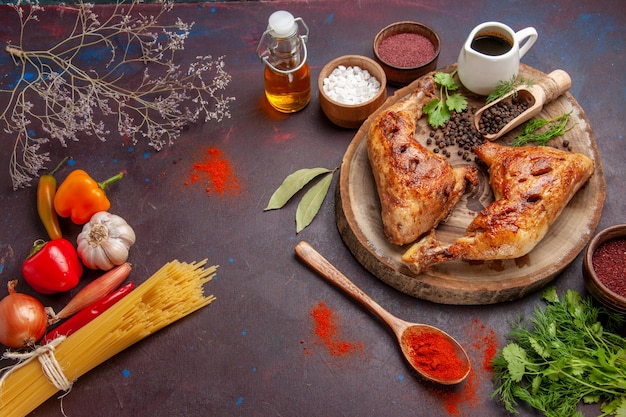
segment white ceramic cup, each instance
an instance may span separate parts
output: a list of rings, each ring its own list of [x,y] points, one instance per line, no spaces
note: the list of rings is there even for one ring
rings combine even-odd
[[[517,76],[521,59],[535,42],[538,36],[535,28],[529,27],[515,32],[508,26],[499,22],[486,22],[477,26],[472,30],[460,52],[457,64],[459,80],[468,90],[479,95],[489,95],[500,81],[509,81]],[[503,53],[494,55],[485,53],[472,48],[472,44],[475,39],[485,36],[493,36],[505,41],[511,46],[509,50]]]

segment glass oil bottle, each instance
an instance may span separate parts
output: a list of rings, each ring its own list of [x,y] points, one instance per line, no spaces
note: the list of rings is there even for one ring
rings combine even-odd
[[[311,96],[311,89],[310,70],[307,62],[307,54],[306,43],[308,36],[308,28],[301,18],[295,18],[290,12],[280,10],[275,12],[269,17],[267,30],[263,34],[257,48],[257,53],[260,59],[265,63],[264,78],[266,96],[272,107],[281,112],[286,113],[296,112],[302,109],[309,103]],[[300,33],[300,24],[304,30],[304,34]]]

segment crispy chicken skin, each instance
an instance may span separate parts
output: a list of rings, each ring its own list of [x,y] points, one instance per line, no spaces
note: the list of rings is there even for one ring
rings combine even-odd
[[[444,157],[436,154],[421,145],[415,138],[416,122],[422,115],[422,108],[431,100],[436,89],[434,79],[429,76],[422,78],[414,92],[385,110],[371,123],[368,133],[367,151],[372,168],[382,208],[381,215],[385,236],[390,243],[400,245],[411,243],[437,226],[438,223],[446,218],[465,191],[467,182],[477,184],[478,174],[476,168],[467,166],[453,169]]]
[[[510,259],[526,255],[544,238],[550,227],[582,185],[586,183],[594,171],[594,162],[585,155],[568,152],[545,146],[509,147],[487,141],[474,149],[479,158],[489,166],[490,183],[496,200],[480,212],[468,227],[464,236],[457,239],[449,245],[439,242],[433,232],[414,245],[404,254],[402,259],[416,275],[431,266],[454,259],[479,260]]]

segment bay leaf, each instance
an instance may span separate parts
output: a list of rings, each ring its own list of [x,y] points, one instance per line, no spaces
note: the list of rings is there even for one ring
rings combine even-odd
[[[326,168],[317,167],[319,168],[307,168],[296,171],[286,177],[278,189],[274,192],[269,201],[267,206],[264,211],[282,208],[294,195],[313,179],[322,174],[326,174],[332,172],[332,171]]]
[[[312,221],[318,212],[326,196],[332,181],[333,175],[328,173],[306,192],[298,205],[296,212],[296,233],[298,233],[308,226]]]

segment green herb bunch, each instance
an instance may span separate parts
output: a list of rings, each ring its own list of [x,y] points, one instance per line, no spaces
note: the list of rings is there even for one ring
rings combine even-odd
[[[499,81],[494,90],[490,93],[486,99],[486,105],[514,91],[513,98],[517,95],[517,90],[520,86],[524,85],[527,87],[533,86],[534,82],[533,80],[527,80],[523,78],[517,78],[517,76],[513,76],[510,80],[503,80]]]
[[[467,109],[467,100],[461,93],[449,93],[460,88],[453,79],[456,69],[452,73],[436,72],[433,77],[440,90],[439,93],[439,98],[435,98],[428,102],[423,110],[428,116],[428,121],[431,126],[436,127],[443,126],[446,121],[450,119],[451,110],[460,113]]]
[[[551,140],[566,133],[569,129],[566,128],[570,118],[571,112],[569,112],[550,119],[545,119],[541,118],[533,119],[527,122],[522,131],[512,143],[511,146],[521,146],[528,143],[537,142],[539,145],[544,146]]]
[[[611,415],[626,416],[626,340],[614,332],[622,323],[621,316],[602,307],[596,307],[589,298],[583,299],[577,291],[568,290],[563,299],[559,299],[555,288],[551,287],[544,291],[542,298],[548,303],[544,311],[538,306],[533,317],[528,323],[521,320],[513,326],[508,338],[512,341],[495,356],[493,364],[495,388],[492,397],[500,400],[508,411],[517,413],[518,402],[523,401],[550,417],[583,416],[577,409],[578,403],[601,403],[602,416]]]

